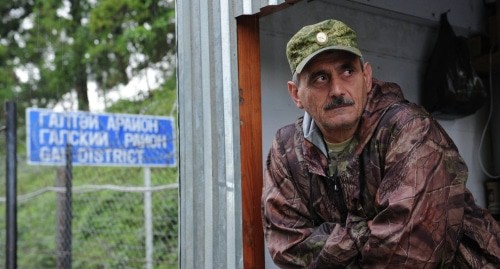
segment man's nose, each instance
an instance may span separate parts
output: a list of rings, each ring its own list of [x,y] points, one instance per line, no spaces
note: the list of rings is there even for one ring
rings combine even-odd
[[[343,95],[343,91],[341,86],[340,83],[339,83],[333,79],[332,79],[330,83],[330,88],[329,95],[332,97],[336,96],[340,96]]]

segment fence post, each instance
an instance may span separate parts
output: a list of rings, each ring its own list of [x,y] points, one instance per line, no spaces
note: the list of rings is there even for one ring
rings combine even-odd
[[[5,111],[7,119],[6,130],[6,147],[7,151],[6,166],[6,230],[6,269],[13,269],[17,268],[17,187],[16,183],[17,177],[17,140],[16,136],[17,130],[16,120],[17,116],[15,102],[9,101],[5,103]]]
[[[153,269],[153,232],[152,209],[152,196],[150,188],[151,188],[151,172],[150,167],[144,167],[144,182],[146,190],[144,193],[144,201],[145,233],[145,239],[146,269]]]
[[[71,269],[71,253],[72,231],[71,227],[72,223],[72,146],[68,144],[66,147],[66,166],[59,167],[57,178],[57,187],[64,187],[64,192],[57,195],[57,231],[56,240],[57,250],[56,269]]]

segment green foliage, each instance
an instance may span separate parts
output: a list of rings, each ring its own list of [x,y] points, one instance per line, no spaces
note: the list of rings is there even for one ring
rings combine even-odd
[[[55,199],[55,195],[53,192],[51,195],[47,195],[44,199],[37,199],[36,203],[24,204],[20,204],[18,207],[18,218],[17,222],[18,230],[18,251],[22,251],[22,255],[18,255],[18,268],[33,268],[33,265],[37,265],[40,268],[51,268],[55,263],[55,257],[54,252],[50,251],[55,249],[55,242],[54,237],[46,236],[49,235],[54,234],[54,228],[46,225],[38,225],[37,229],[33,229],[33,224],[41,221],[43,219],[55,220],[56,209],[54,211]]]
[[[19,110],[23,111],[25,107],[33,106],[52,108],[68,93],[74,93],[77,97],[79,110],[87,110],[89,106],[87,84],[94,81],[101,96],[125,83],[145,69],[153,69],[167,74],[173,71],[173,61],[175,53],[174,26],[175,11],[173,0],[84,0],[80,1],[58,0],[18,0],[16,1],[3,1],[0,5],[0,64],[0,101],[15,100],[18,104]],[[25,77],[19,77],[20,70]]]

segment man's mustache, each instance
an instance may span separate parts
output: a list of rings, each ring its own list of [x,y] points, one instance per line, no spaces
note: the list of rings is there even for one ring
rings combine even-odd
[[[353,105],[354,103],[354,101],[350,99],[346,99],[345,97],[341,96],[339,97],[334,97],[331,102],[325,105],[324,108],[326,110],[334,109],[339,107]]]

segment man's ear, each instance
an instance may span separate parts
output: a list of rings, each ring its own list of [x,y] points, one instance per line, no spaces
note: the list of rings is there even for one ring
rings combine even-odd
[[[292,81],[288,81],[287,85],[288,87],[288,91],[291,98],[296,105],[299,109],[303,109],[303,106],[298,95],[298,88],[294,82]]]
[[[367,92],[370,92],[372,88],[372,68],[370,63],[369,62],[365,62],[364,65],[363,74],[365,86],[367,90]]]

